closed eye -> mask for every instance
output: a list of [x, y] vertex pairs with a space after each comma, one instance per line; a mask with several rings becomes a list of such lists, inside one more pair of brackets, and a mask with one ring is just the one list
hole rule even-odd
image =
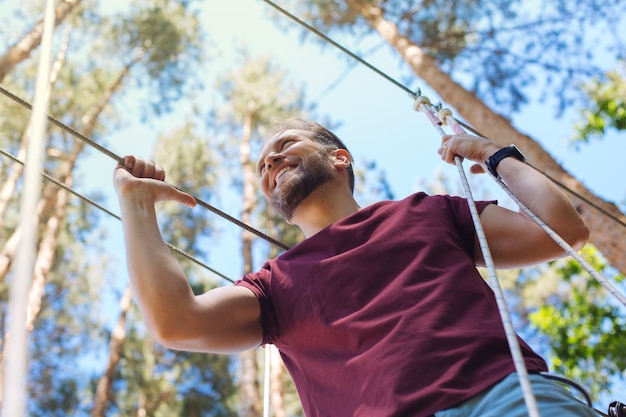
[[281, 144], [280, 150], [282, 151], [286, 149], [288, 146], [289, 145], [295, 142], [295, 139], [285, 139]]

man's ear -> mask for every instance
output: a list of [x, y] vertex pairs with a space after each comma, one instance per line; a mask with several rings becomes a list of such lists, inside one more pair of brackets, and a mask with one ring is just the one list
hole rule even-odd
[[352, 158], [350, 154], [347, 150], [343, 149], [338, 149], [334, 151], [335, 157], [335, 166], [346, 169], [350, 166], [352, 162]]

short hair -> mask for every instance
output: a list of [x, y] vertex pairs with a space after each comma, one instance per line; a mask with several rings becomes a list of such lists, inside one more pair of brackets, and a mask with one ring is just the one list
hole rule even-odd
[[[281, 132], [291, 129], [295, 129], [304, 130], [313, 133], [313, 140], [331, 149], [342, 149], [350, 152], [344, 143], [332, 132], [323, 126], [315, 122], [301, 119], [294, 118], [292, 119], [288, 119], [278, 122], [272, 126], [269, 132], [269, 138]], [[348, 170], [350, 189], [354, 193], [355, 181], [354, 171], [351, 162], [348, 168]]]

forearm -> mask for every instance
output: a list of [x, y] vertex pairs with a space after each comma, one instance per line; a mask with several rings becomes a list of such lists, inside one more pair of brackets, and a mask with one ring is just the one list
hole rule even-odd
[[[497, 171], [514, 195], [538, 217], [574, 248], [582, 248], [588, 237], [588, 230], [581, 217], [566, 195], [551, 181], [542, 174], [528, 165], [513, 158], [504, 158], [498, 166]], [[527, 217], [526, 213], [520, 212], [523, 216]]]
[[192, 304], [193, 300], [193, 294], [185, 276], [163, 240], [157, 223], [154, 203], [148, 194], [135, 193], [121, 196], [120, 201], [124, 234], [126, 243], [126, 253], [129, 276], [136, 300], [139, 306], [147, 326], [157, 341], [166, 336], [180, 323], [181, 317], [184, 313], [183, 308]]
[[[577, 249], [583, 246], [588, 237], [588, 230], [582, 219], [564, 193], [546, 177], [518, 159], [514, 153], [489, 163], [491, 169], [495, 168], [497, 172], [517, 198], [571, 246]], [[498, 206], [488, 206], [481, 213], [480, 217], [495, 265], [502, 268], [513, 268], [551, 260], [563, 255], [565, 251], [524, 212], [517, 213]], [[490, 140], [465, 134], [443, 136], [442, 145], [437, 151], [446, 162], [454, 164], [456, 155], [476, 163], [469, 169], [473, 173], [484, 173], [487, 160], [493, 161], [492, 156], [501, 149], [500, 145]], [[480, 245], [476, 245], [474, 257], [478, 265], [485, 265]]]

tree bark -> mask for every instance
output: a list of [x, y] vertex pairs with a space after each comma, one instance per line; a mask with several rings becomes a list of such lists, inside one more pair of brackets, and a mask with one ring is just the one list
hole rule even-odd
[[270, 385], [271, 389], [270, 396], [270, 402], [274, 417], [287, 417], [283, 395], [285, 391], [284, 385], [285, 371], [284, 365], [278, 349], [272, 345], [267, 345], [265, 349], [270, 349], [271, 362], [270, 379]]
[[99, 380], [97, 385], [91, 413], [91, 417], [104, 417], [107, 403], [110, 398], [111, 388], [115, 378], [115, 372], [120, 359], [122, 350], [126, 337], [126, 319], [131, 304], [132, 296], [132, 291], [130, 286], [128, 286], [121, 297], [119, 306], [120, 312], [120, 316], [111, 334], [111, 338], [109, 344], [109, 359], [106, 367], [104, 373]]
[[[0, 84], [4, 79], [17, 65], [30, 56], [31, 52], [40, 45], [43, 31], [43, 19], [36, 24], [34, 28], [25, 35], [16, 43], [10, 47], [0, 59]], [[80, 4], [80, 0], [64, 0], [55, 8], [55, 27], [59, 25], [69, 13], [73, 10]]]
[[[67, 206], [69, 199], [69, 194], [66, 190], [61, 189], [58, 194], [56, 200], [55, 210], [52, 216], [48, 219], [42, 239], [39, 248], [33, 271], [33, 280], [29, 292], [27, 309], [26, 326], [29, 333], [33, 329], [35, 320], [41, 309], [47, 275], [53, 266], [58, 238], [65, 216]], [[64, 185], [70, 186], [72, 181], [70, 176]]]
[[[262, 414], [262, 401], [259, 390], [257, 350], [250, 350], [239, 354], [240, 369], [239, 376], [240, 417], [256, 417]], [[250, 163], [250, 144], [252, 133], [252, 112], [247, 112], [244, 117], [242, 136], [239, 149], [239, 155], [243, 173], [243, 191], [241, 220], [245, 223], [250, 224], [250, 219], [255, 203], [255, 176]], [[242, 256], [244, 261], [243, 270], [244, 274], [252, 272], [252, 247], [253, 235], [249, 232], [242, 230]]]
[[[621, 221], [626, 224], [626, 217], [615, 205], [597, 196], [569, 173], [535, 140], [517, 130], [506, 118], [492, 110], [473, 93], [467, 90], [440, 69], [435, 60], [427, 54], [407, 37], [400, 33], [396, 25], [389, 21], [385, 20], [383, 11], [379, 8], [361, 0], [347, 0], [348, 4], [362, 15], [367, 21], [401, 56], [411, 67], [416, 75], [425, 81], [441, 98], [444, 102], [450, 104], [461, 118], [467, 121], [477, 130], [486, 136], [504, 145], [515, 144], [522, 149], [529, 162], [538, 169]], [[590, 243], [596, 246], [611, 265], [618, 269], [621, 273], [626, 274], [626, 228], [604, 214], [577, 196], [570, 194], [572, 201], [583, 217], [590, 229]]]
[[[19, 163], [14, 163], [10, 173], [0, 188], [0, 227], [4, 226], [4, 215], [13, 195], [19, 179], [23, 171], [23, 165]], [[70, 30], [66, 30], [65, 34], [58, 53], [52, 67], [49, 79], [49, 84], [46, 93], [49, 97], [52, 85], [56, 82], [59, 73], [65, 61], [68, 47]], [[31, 126], [30, 123], [22, 137], [17, 157], [20, 160], [25, 160], [27, 146], [30, 136]]]
[[[58, 234], [65, 217], [65, 212], [69, 199], [68, 192], [63, 189], [59, 190], [57, 184], [48, 184], [44, 189], [37, 211], [40, 222], [46, 222], [46, 228], [39, 246], [34, 268], [34, 278], [30, 288], [27, 315], [27, 329], [32, 329], [35, 320], [40, 310], [41, 300], [44, 293], [45, 279], [53, 264]], [[125, 77], [129, 72], [131, 67], [136, 61], [127, 65], [102, 95], [95, 107], [81, 118], [83, 125], [83, 134], [88, 137], [92, 135], [95, 129], [98, 117], [109, 102], [114, 92], [120, 88]], [[70, 187], [72, 183], [72, 173], [78, 159], [85, 147], [85, 142], [77, 140], [73, 148], [54, 175], [56, 179]], [[22, 230], [18, 226], [0, 252], [0, 283], [4, 280], [15, 257]], [[2, 391], [0, 387], [0, 403], [2, 399]], [[0, 370], [4, 363], [0, 361]], [[11, 335], [5, 335], [5, 340]]]
[[[11, 166], [9, 175], [5, 179], [0, 190], [0, 227], [3, 227], [5, 223], [4, 216], [7, 208], [14, 195], [15, 188], [17, 187], [17, 183], [23, 172], [23, 164], [15, 163]], [[22, 137], [17, 157], [19, 160], [24, 161], [26, 156], [26, 149], [27, 139], [30, 134], [30, 126]]]
[[[80, 119], [83, 125], [82, 133], [89, 138], [95, 130], [98, 117], [110, 101], [114, 93], [121, 87], [126, 76], [130, 73], [130, 69], [140, 60], [143, 54], [133, 61], [127, 64], [120, 72], [117, 77], [105, 91], [101, 96], [97, 104]], [[4, 280], [16, 254], [21, 228], [17, 227], [12, 234], [0, 252], [0, 283]], [[50, 216], [50, 213], [55, 204], [58, 187], [54, 184], [47, 184], [42, 193], [42, 198], [39, 203], [38, 208], [38, 215], [42, 222]], [[77, 141], [72, 153], [68, 155], [65, 162], [54, 175], [57, 180], [64, 183], [67, 177], [71, 175], [77, 160], [84, 148], [85, 142], [75, 139]]]

